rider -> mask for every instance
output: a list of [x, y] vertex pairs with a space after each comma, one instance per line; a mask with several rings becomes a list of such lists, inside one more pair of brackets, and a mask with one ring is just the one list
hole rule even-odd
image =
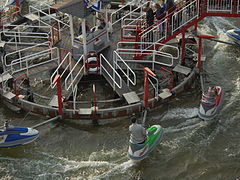
[[136, 144], [141, 144], [145, 142], [146, 136], [147, 133], [145, 129], [142, 125], [137, 123], [136, 120], [137, 120], [136, 117], [134, 117], [131, 119], [132, 123], [129, 127], [129, 130], [131, 134], [130, 138], [130, 142]]
[[4, 123], [4, 128], [7, 129], [9, 128], [9, 123], [10, 122], [6, 121]]

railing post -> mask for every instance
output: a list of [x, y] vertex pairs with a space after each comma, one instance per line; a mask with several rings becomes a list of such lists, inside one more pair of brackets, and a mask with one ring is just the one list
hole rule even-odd
[[197, 66], [200, 73], [201, 64], [201, 60], [202, 46], [202, 39], [200, 36], [199, 40], [199, 44], [198, 53], [198, 57]]
[[62, 110], [63, 106], [62, 101], [62, 96], [61, 81], [60, 83], [61, 78], [59, 74], [58, 73], [55, 77], [54, 82], [53, 80], [53, 84], [57, 83], [57, 89], [58, 103], [58, 112], [59, 116], [62, 116], [63, 112]]
[[114, 61], [113, 64], [113, 86], [114, 92], [116, 90], [116, 86], [115, 75], [116, 63], [115, 65], [116, 61]]
[[16, 4], [17, 14], [20, 15], [20, 4], [19, 0], [16, 0]]
[[182, 46], [181, 59], [181, 65], [184, 65], [185, 64], [184, 60], [185, 56], [185, 31], [183, 31], [182, 34], [182, 40], [181, 44], [182, 42]]
[[198, 55], [198, 62], [197, 66], [199, 70], [200, 73], [201, 64], [201, 60], [202, 48], [202, 41], [203, 37], [205, 39], [210, 39], [215, 38], [215, 36], [203, 35], [198, 35], [197, 37], [199, 38], [199, 42]]
[[147, 67], [145, 67], [144, 70], [144, 108], [147, 109], [148, 107], [148, 74], [152, 76], [156, 76], [156, 74], [155, 74]]
[[100, 66], [99, 64], [100, 68], [100, 75], [102, 75], [102, 55], [100, 53], [100, 60], [99, 58], [100, 62]]
[[[134, 43], [136, 44], [134, 45], [136, 50], [136, 52], [133, 57], [133, 59], [137, 59], [139, 57], [138, 52], [139, 54], [139, 49], [143, 48], [142, 47], [143, 44], [139, 43], [141, 44], [137, 43]], [[140, 30], [138, 26], [139, 24], [137, 21], [136, 30], [135, 42], [140, 42], [140, 36], [139, 35], [141, 30]], [[141, 47], [139, 47], [140, 45]]]
[[94, 113], [95, 115], [97, 110], [96, 97], [96, 87], [94, 83], [93, 86], [93, 103], [94, 109]]

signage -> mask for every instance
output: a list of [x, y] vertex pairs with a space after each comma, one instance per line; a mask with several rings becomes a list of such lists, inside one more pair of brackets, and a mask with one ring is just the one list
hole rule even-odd
[[100, 11], [101, 7], [101, 1], [99, 0], [84, 0], [85, 4], [86, 7], [89, 8], [90, 8], [96, 11]]

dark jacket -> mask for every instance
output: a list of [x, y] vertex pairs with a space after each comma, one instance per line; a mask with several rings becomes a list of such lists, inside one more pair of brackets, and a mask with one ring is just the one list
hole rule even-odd
[[164, 4], [165, 5], [161, 6], [158, 8], [157, 9], [155, 12], [155, 15], [158, 20], [159, 20], [165, 17], [166, 15], [165, 10], [166, 12], [166, 5]]
[[167, 0], [166, 3], [166, 9], [168, 12], [169, 13], [173, 12], [176, 8], [175, 5], [174, 1], [172, 0]]
[[154, 24], [154, 13], [152, 9], [153, 8], [149, 8], [146, 13], [146, 21], [149, 27], [150, 26]]

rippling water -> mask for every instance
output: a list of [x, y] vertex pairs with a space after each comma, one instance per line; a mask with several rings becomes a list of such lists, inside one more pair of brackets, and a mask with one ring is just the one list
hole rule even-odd
[[[225, 91], [225, 98], [223, 107], [219, 115], [213, 121], [202, 121], [197, 116], [197, 109], [199, 105], [200, 93], [200, 88], [191, 89], [172, 101], [149, 113], [147, 121], [147, 124], [160, 124], [165, 128], [165, 132], [163, 140], [149, 157], [137, 164], [135, 164], [127, 159], [128, 139], [128, 133], [129, 119], [117, 119], [113, 122], [98, 126], [88, 125], [82, 125], [75, 122], [68, 122], [54, 123], [39, 128], [41, 135], [36, 141], [28, 145], [12, 148], [0, 149], [0, 175], [1, 179], [90, 179], [131, 180], [135, 179], [148, 180], [185, 180], [189, 179], [206, 180], [233, 180], [240, 175], [240, 142], [239, 144], [240, 133], [239, 129], [240, 125], [240, 48], [204, 40], [204, 49], [207, 56], [207, 61], [205, 65], [205, 69], [207, 73], [207, 85], [219, 85], [223, 87]], [[228, 41], [225, 31], [240, 26], [239, 18], [222, 18], [210, 17], [202, 21], [199, 29], [202, 34], [209, 34], [218, 36], [219, 40]], [[12, 125], [31, 126], [40, 122], [45, 118], [27, 114], [18, 115], [13, 113], [4, 107], [0, 105], [0, 120], [12, 120]]]

